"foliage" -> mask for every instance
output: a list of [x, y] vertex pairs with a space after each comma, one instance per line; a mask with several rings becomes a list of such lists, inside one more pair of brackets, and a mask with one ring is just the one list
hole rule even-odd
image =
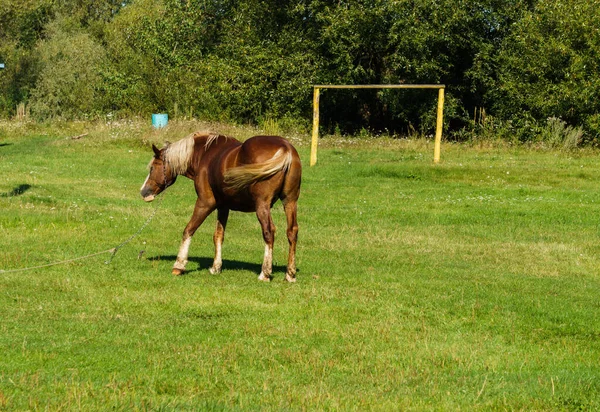
[[[7, 0], [0, 7], [0, 59], [6, 60], [7, 69], [0, 73], [0, 114], [11, 115], [17, 103], [34, 103], [40, 117], [130, 116], [165, 110], [173, 116], [198, 116], [208, 119], [225, 119], [256, 124], [267, 118], [296, 118], [299, 123], [310, 122], [312, 84], [446, 83], [445, 128], [459, 139], [473, 130], [472, 114], [483, 107], [499, 123], [511, 122], [519, 141], [536, 141], [548, 118], [562, 118], [569, 127], [582, 127], [584, 141], [595, 143], [600, 139], [600, 37], [596, 29], [600, 24], [599, 0], [418, 0], [414, 1], [260, 0], [76, 0], [19, 2]], [[329, 89], [322, 97], [322, 127], [328, 132], [356, 133], [363, 128], [395, 134], [415, 130], [430, 136], [435, 128], [435, 94], [430, 92], [387, 90], [350, 91]], [[49, 57], [59, 41], [83, 45], [94, 69], [87, 91], [76, 92], [68, 104], [42, 109], [43, 96], [57, 94], [59, 72], [50, 68], [50, 62], [65, 62], [72, 75], [91, 67], [74, 65], [75, 55]], [[75, 29], [59, 35], [56, 30], [67, 15]]]
[[13, 114], [17, 104], [28, 101], [31, 91], [35, 86], [38, 68], [36, 64], [35, 49], [36, 42], [40, 39], [43, 28], [51, 19], [52, 11], [52, 1], [23, 2], [19, 0], [7, 0], [0, 3], [0, 63], [5, 63], [5, 69], [0, 71], [0, 116], [7, 116]]
[[528, 115], [541, 122], [550, 117], [560, 117], [569, 124], [584, 127], [590, 139], [598, 139], [600, 135], [598, 127], [598, 115], [600, 108], [600, 33], [597, 29], [600, 25], [600, 1], [576, 0], [567, 2], [539, 0], [534, 9], [526, 13], [517, 23], [502, 43], [498, 58], [496, 88], [488, 89], [488, 98], [494, 111], [500, 116], [507, 119]]
[[99, 84], [101, 79], [99, 72], [105, 58], [104, 49], [93, 40], [90, 35], [82, 31], [69, 19], [57, 19], [46, 27], [46, 38], [38, 45], [40, 71], [36, 87], [32, 93], [31, 100], [31, 109], [34, 116], [41, 119], [52, 117], [59, 117], [71, 119], [90, 114], [103, 109], [97, 105]]
[[572, 127], [567, 125], [566, 122], [558, 118], [551, 117], [547, 121], [547, 126], [542, 131], [540, 136], [541, 140], [548, 143], [550, 147], [563, 149], [567, 151], [572, 150], [578, 147], [582, 140], [583, 132], [581, 127]]

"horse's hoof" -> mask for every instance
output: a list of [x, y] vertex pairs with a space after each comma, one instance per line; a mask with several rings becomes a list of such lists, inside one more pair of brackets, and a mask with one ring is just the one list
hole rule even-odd
[[209, 271], [212, 275], [216, 275], [221, 273], [221, 268], [210, 267], [209, 270]]
[[286, 274], [285, 279], [287, 282], [294, 283], [296, 282], [296, 277], [289, 274]]
[[180, 276], [184, 274], [184, 270], [176, 268], [173, 268], [172, 271], [172, 275], [176, 276]]
[[261, 281], [266, 282], [270, 282], [272, 277], [264, 275], [264, 273], [262, 273], [258, 276], [258, 280]]

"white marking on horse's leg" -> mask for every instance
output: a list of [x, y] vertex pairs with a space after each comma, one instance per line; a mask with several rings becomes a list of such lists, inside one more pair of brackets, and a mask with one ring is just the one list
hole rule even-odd
[[265, 281], [269, 282], [271, 280], [272, 268], [272, 246], [266, 244], [265, 247], [264, 258], [261, 272], [257, 280]]
[[217, 274], [221, 272], [222, 264], [222, 238], [221, 241], [216, 243], [215, 246], [215, 256], [213, 264], [211, 268], [209, 268], [209, 272], [212, 274]]
[[182, 241], [178, 255], [175, 263], [173, 267], [175, 269], [184, 270], [187, 263], [187, 259], [189, 251], [189, 247], [191, 242], [191, 237], [188, 237]]

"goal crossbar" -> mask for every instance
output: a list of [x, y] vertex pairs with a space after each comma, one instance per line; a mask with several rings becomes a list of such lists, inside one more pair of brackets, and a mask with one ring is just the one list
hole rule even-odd
[[441, 143], [443, 123], [443, 118], [444, 96], [445, 85], [427, 84], [383, 84], [381, 85], [314, 85], [313, 104], [313, 126], [311, 146], [310, 166], [316, 165], [317, 159], [317, 151], [319, 132], [319, 110], [320, 90], [323, 89], [438, 89], [438, 94], [437, 117], [434, 147], [434, 163], [439, 163], [440, 159]]

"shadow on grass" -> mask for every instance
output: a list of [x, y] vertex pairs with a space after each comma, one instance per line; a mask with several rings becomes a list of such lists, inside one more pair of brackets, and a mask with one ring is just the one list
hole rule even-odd
[[21, 195], [31, 188], [31, 185], [27, 184], [22, 184], [14, 188], [9, 192], [4, 193], [0, 193], [0, 197], [4, 198], [11, 197], [15, 197]]
[[[223, 259], [222, 271], [233, 270], [241, 270], [250, 271], [259, 274], [262, 268], [262, 262], [258, 263], [251, 263], [234, 260]], [[202, 257], [191, 257], [187, 260], [196, 264], [197, 268], [189, 268], [185, 270], [187, 274], [198, 272], [205, 270], [212, 266], [213, 260], [212, 258]], [[175, 262], [177, 256], [171, 255], [162, 255], [160, 256], [156, 256], [148, 257], [147, 260], [154, 261], [162, 261]], [[283, 265], [273, 265], [273, 272], [281, 272], [286, 273], [287, 267]], [[297, 272], [301, 272], [298, 268]]]
[[13, 143], [0, 143], [0, 147], [8, 146], [13, 145]]

